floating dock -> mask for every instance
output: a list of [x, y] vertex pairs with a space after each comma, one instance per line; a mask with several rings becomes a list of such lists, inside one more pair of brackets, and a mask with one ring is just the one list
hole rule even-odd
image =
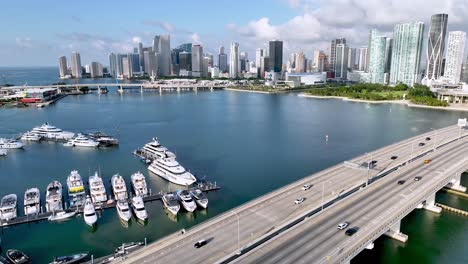
[[436, 206], [440, 207], [444, 210], [458, 214], [465, 216], [468, 216], [468, 212], [460, 209], [455, 208], [445, 205], [437, 203], [436, 202]]

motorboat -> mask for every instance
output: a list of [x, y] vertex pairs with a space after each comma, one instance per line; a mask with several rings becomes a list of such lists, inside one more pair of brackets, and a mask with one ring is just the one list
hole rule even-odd
[[165, 208], [174, 215], [177, 215], [180, 209], [180, 204], [179, 204], [177, 196], [173, 193], [168, 193], [163, 195], [162, 200]]
[[145, 176], [139, 172], [138, 172], [131, 175], [131, 180], [135, 195], [138, 196], [144, 197], [148, 195], [148, 190], [145, 178]]
[[196, 178], [175, 160], [172, 156], [171, 158], [159, 158], [154, 161], [148, 166], [148, 170], [161, 177], [175, 184], [180, 185], [187, 186], [192, 184], [196, 182]]
[[84, 221], [90, 226], [93, 226], [97, 221], [97, 217], [93, 202], [92, 201], [90, 197], [88, 196], [86, 199], [83, 212], [84, 217]]
[[79, 263], [89, 255], [89, 253], [87, 252], [82, 252], [84, 253], [79, 253], [67, 256], [55, 257], [53, 261], [49, 264], [66, 264]]
[[48, 217], [48, 220], [52, 222], [55, 222], [67, 220], [76, 215], [76, 212], [74, 211], [69, 212], [63, 211], [59, 211], [61, 212], [54, 213]]
[[117, 145], [119, 144], [119, 140], [118, 139], [101, 132], [96, 132], [98, 133], [92, 133], [88, 135], [91, 139], [100, 143], [100, 145], [106, 146]]
[[153, 138], [152, 141], [144, 145], [144, 146], [140, 151], [142, 155], [143, 156], [148, 159], [155, 160], [159, 158], [166, 158], [170, 157], [175, 158], [176, 156], [175, 154], [171, 152], [165, 147], [161, 145], [157, 139], [158, 138]]
[[128, 199], [128, 195], [125, 181], [121, 175], [117, 174], [115, 175], [113, 175], [111, 179], [112, 187], [115, 199], [118, 200], [124, 200]]
[[44, 137], [36, 133], [32, 132], [27, 132], [23, 134], [20, 139], [24, 141], [39, 141]]
[[53, 181], [47, 186], [46, 195], [46, 211], [49, 212], [55, 212], [63, 210], [63, 202], [62, 191], [62, 187], [61, 183], [57, 181]]
[[11, 263], [16, 264], [27, 264], [31, 263], [30, 259], [27, 255], [22, 252], [18, 250], [13, 249], [9, 249], [6, 254], [7, 258]]
[[89, 177], [89, 186], [91, 198], [93, 202], [93, 203], [98, 204], [106, 202], [108, 198], [107, 197], [106, 191], [103, 180], [102, 179], [96, 171], [95, 174]]
[[44, 123], [44, 124], [38, 127], [33, 128], [31, 132], [36, 134], [44, 138], [44, 139], [57, 140], [67, 140], [72, 139], [75, 135], [76, 134], [72, 132], [64, 131], [54, 126], [47, 124], [49, 123]]
[[136, 217], [140, 220], [145, 221], [148, 217], [147, 211], [146, 211], [143, 199], [141, 196], [136, 196], [131, 199], [131, 205]]
[[40, 210], [40, 192], [38, 188], [29, 188], [31, 189], [27, 189], [24, 195], [24, 213], [26, 216], [39, 214]]
[[194, 189], [189, 191], [190, 194], [193, 198], [197, 204], [199, 206], [205, 209], [207, 208], [208, 204], [208, 199], [204, 193], [199, 189]]
[[84, 203], [86, 195], [82, 178], [78, 172], [79, 171], [73, 170], [70, 174], [67, 179], [68, 193], [68, 195], [70, 207], [77, 206], [82, 206]]
[[18, 141], [14, 139], [12, 139], [0, 138], [0, 149], [20, 149], [24, 147], [24, 145], [23, 143]]
[[17, 195], [15, 194], [8, 194], [1, 199], [0, 204], [0, 219], [3, 221], [8, 221], [16, 218], [17, 216]]
[[189, 212], [194, 212], [197, 207], [196, 203], [193, 201], [192, 197], [188, 191], [186, 190], [179, 191], [181, 190], [177, 191], [177, 195], [179, 199], [180, 202], [184, 208], [185, 209]]
[[7, 149], [0, 149], [0, 156], [6, 156], [8, 152]]
[[136, 250], [141, 247], [146, 243], [142, 242], [130, 242], [128, 243], [123, 243], [121, 246], [117, 247], [115, 251], [114, 252], [114, 257], [118, 257], [123, 256], [135, 251]]
[[85, 136], [81, 134], [78, 134], [77, 136], [69, 140], [68, 142], [64, 143], [64, 146], [77, 147], [88, 147], [95, 148], [99, 146], [99, 142], [96, 141]]
[[116, 206], [119, 217], [124, 221], [127, 222], [131, 219], [131, 214], [129, 206], [127, 201], [125, 200], [118, 200]]

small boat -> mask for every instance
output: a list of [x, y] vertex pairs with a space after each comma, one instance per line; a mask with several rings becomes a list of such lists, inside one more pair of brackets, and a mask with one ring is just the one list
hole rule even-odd
[[132, 184], [134, 191], [135, 195], [138, 196], [144, 197], [148, 195], [148, 190], [145, 178], [145, 176], [139, 172], [132, 174], [131, 177]]
[[83, 212], [84, 216], [84, 221], [90, 226], [94, 226], [95, 223], [96, 225], [97, 220], [97, 216], [95, 210], [94, 205], [90, 197], [88, 196], [86, 199]]
[[177, 191], [177, 195], [182, 206], [189, 212], [193, 212], [197, 208], [196, 204], [193, 200], [191, 194], [186, 190], [179, 191], [181, 190]]
[[0, 156], [6, 156], [8, 152], [7, 149], [0, 149]]
[[193, 198], [197, 204], [198, 205], [203, 208], [206, 209], [208, 205], [208, 199], [204, 193], [199, 189], [194, 189], [189, 191], [190, 194]]
[[17, 195], [15, 194], [8, 194], [1, 199], [0, 204], [0, 219], [6, 221], [8, 221], [16, 218], [17, 216]]
[[122, 220], [126, 222], [130, 221], [131, 217], [131, 211], [130, 213], [128, 202], [125, 200], [118, 200], [116, 206], [118, 214], [121, 219]]
[[49, 263], [52, 264], [66, 264], [79, 263], [79, 262], [87, 257], [89, 253], [87, 252], [82, 252], [84, 253], [79, 253], [72, 255], [67, 256], [55, 257], [53, 262]]
[[20, 149], [24, 147], [24, 144], [16, 140], [12, 139], [10, 139], [0, 138], [0, 149]]
[[103, 180], [102, 179], [96, 171], [95, 174], [89, 177], [89, 183], [90, 193], [92, 201], [96, 204], [98, 204], [106, 202], [108, 198], [107, 197], [106, 191]]
[[11, 263], [16, 264], [27, 264], [31, 263], [30, 259], [27, 255], [22, 252], [18, 250], [13, 249], [9, 249], [6, 254], [7, 258]]
[[112, 176], [111, 180], [113, 192], [116, 200], [124, 200], [128, 199], [128, 195], [127, 191], [126, 184], [122, 176], [118, 174], [116, 174]]
[[101, 144], [99, 145], [105, 146], [118, 145], [119, 143], [118, 139], [117, 139], [106, 134], [104, 133], [99, 132], [95, 133], [89, 134], [89, 137], [95, 141], [99, 142]]
[[125, 255], [130, 253], [134, 251], [143, 246], [144, 246], [144, 242], [130, 242], [128, 243], [124, 243], [120, 246], [114, 251], [114, 257], [117, 257]]
[[57, 181], [53, 181], [47, 186], [46, 195], [46, 211], [49, 212], [54, 212], [63, 210], [63, 204], [62, 199], [63, 201], [62, 192], [62, 187], [61, 183]]
[[131, 199], [131, 205], [134, 212], [136, 216], [139, 220], [145, 221], [148, 217], [147, 211], [146, 211], [144, 203], [143, 198], [139, 196], [136, 196]]
[[78, 172], [79, 171], [73, 170], [70, 174], [67, 179], [68, 193], [70, 207], [78, 206], [82, 206], [84, 203], [86, 195], [82, 178]]
[[66, 220], [76, 215], [76, 212], [74, 211], [68, 212], [63, 211], [55, 213], [48, 217], [48, 220], [52, 222], [61, 221]]
[[166, 193], [168, 194], [164, 194], [162, 198], [163, 203], [166, 209], [174, 215], [178, 215], [177, 214], [180, 209], [180, 204], [179, 204], [177, 196], [173, 193]]
[[38, 188], [29, 188], [31, 189], [27, 189], [24, 195], [24, 213], [26, 216], [39, 214], [40, 210], [40, 192]]
[[41, 140], [44, 137], [40, 135], [33, 132], [27, 132], [23, 134], [20, 139], [24, 141], [36, 141], [36, 142]]
[[79, 134], [74, 138], [70, 139], [68, 142], [64, 143], [64, 146], [77, 147], [88, 147], [95, 148], [99, 146], [99, 142], [96, 141], [85, 136], [81, 134]]

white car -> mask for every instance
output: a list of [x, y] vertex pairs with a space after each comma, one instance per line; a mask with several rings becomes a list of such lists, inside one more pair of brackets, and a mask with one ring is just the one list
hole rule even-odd
[[307, 184], [303, 186], [302, 189], [303, 190], [305, 191], [310, 189], [312, 186], [313, 185]]
[[300, 204], [305, 201], [305, 198], [299, 198], [295, 200], [295, 204]]
[[338, 229], [342, 230], [346, 228], [349, 224], [348, 222], [343, 222], [339, 224], [338, 225]]

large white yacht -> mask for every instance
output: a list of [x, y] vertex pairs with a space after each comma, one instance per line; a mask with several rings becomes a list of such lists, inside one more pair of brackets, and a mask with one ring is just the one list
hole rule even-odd
[[208, 205], [208, 199], [204, 193], [199, 189], [194, 189], [189, 191], [190, 194], [193, 198], [197, 204], [198, 205], [203, 208], [206, 209]]
[[29, 188], [31, 189], [27, 189], [24, 195], [24, 214], [27, 215], [35, 215], [39, 214], [40, 210], [40, 192], [38, 188]]
[[119, 216], [123, 221], [128, 222], [131, 218], [131, 214], [129, 206], [127, 201], [125, 200], [118, 200], [116, 206], [117, 211]]
[[16, 140], [12, 139], [0, 138], [0, 149], [19, 149], [24, 147], [24, 144]]
[[163, 158], [170, 157], [174, 158], [176, 157], [174, 153], [170, 152], [167, 148], [161, 145], [157, 140], [157, 138], [153, 138], [152, 141], [144, 145], [144, 146], [141, 150], [141, 155], [148, 159], [155, 160], [159, 158]]
[[63, 210], [63, 204], [62, 199], [63, 201], [62, 192], [62, 187], [61, 183], [57, 181], [53, 181], [47, 186], [46, 195], [46, 211], [49, 212], [55, 212]]
[[139, 172], [138, 172], [131, 175], [131, 180], [135, 196], [139, 196], [144, 197], [148, 195], [148, 190], [145, 178], [145, 176]]
[[82, 206], [84, 203], [86, 195], [82, 178], [78, 172], [79, 171], [73, 170], [67, 178], [68, 194], [69, 199], [70, 207], [77, 206]]
[[89, 177], [89, 185], [90, 193], [92, 201], [96, 204], [102, 203], [107, 201], [107, 196], [105, 187], [102, 179], [96, 171], [95, 174]]
[[188, 191], [184, 190], [180, 191], [181, 190], [177, 191], [177, 195], [179, 199], [180, 202], [185, 209], [190, 212], [194, 212], [197, 207], [196, 203], [193, 201], [192, 197]]
[[31, 132], [41, 136], [46, 139], [68, 140], [74, 137], [75, 134], [73, 132], [63, 131], [63, 130], [56, 127], [48, 124], [49, 123], [44, 123], [44, 124], [38, 127], [33, 128]]
[[128, 199], [128, 195], [125, 181], [121, 175], [117, 174], [115, 175], [113, 175], [111, 179], [112, 187], [115, 199], [116, 200], [126, 200]]
[[179, 204], [177, 196], [173, 193], [168, 193], [163, 195], [162, 200], [165, 208], [174, 215], [177, 215], [180, 209], [180, 204]]
[[32, 132], [28, 132], [24, 133], [21, 137], [21, 140], [26, 141], [40, 141], [43, 137], [40, 135], [36, 133]]
[[137, 219], [142, 220], [140, 221], [145, 221], [148, 217], [147, 211], [146, 211], [143, 199], [141, 196], [136, 196], [131, 199], [131, 205]]
[[148, 170], [165, 179], [175, 184], [186, 186], [190, 185], [196, 182], [196, 178], [175, 160], [175, 158], [161, 158], [154, 161], [149, 165]]
[[79, 147], [88, 147], [95, 148], [99, 146], [99, 142], [98, 142], [87, 137], [81, 134], [78, 134], [77, 136], [69, 140], [68, 142], [64, 143], [64, 146]]
[[17, 217], [17, 198], [16, 194], [8, 194], [1, 199], [0, 204], [0, 219], [6, 221], [11, 220]]
[[89, 225], [89, 226], [93, 226], [97, 221], [97, 216], [95, 210], [94, 205], [90, 197], [88, 196], [86, 199], [83, 212], [84, 218], [85, 223]]

